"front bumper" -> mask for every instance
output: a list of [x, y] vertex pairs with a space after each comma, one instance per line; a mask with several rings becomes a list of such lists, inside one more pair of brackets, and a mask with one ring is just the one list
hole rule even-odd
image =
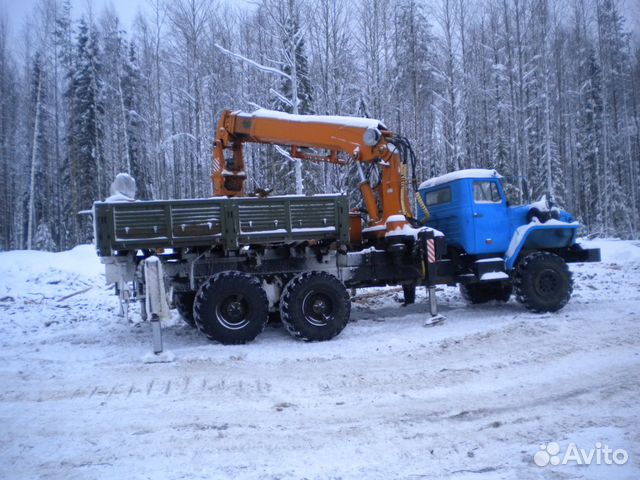
[[601, 262], [601, 250], [598, 248], [583, 248], [579, 245], [574, 245], [574, 246], [564, 249], [559, 253], [567, 263], [576, 263]]

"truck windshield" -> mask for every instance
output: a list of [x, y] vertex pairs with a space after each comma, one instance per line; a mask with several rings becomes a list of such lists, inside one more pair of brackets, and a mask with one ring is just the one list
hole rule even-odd
[[486, 181], [480, 181], [478, 182], [474, 182], [474, 199], [476, 203], [501, 203], [502, 200], [497, 186], [494, 182]]

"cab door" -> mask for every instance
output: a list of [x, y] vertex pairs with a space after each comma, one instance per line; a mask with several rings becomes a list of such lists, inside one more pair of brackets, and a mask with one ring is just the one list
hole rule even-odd
[[506, 200], [501, 184], [497, 179], [478, 180], [471, 181], [472, 195], [472, 213], [474, 228], [475, 242], [474, 249], [476, 254], [494, 253], [501, 254], [507, 250], [510, 240], [509, 227]]

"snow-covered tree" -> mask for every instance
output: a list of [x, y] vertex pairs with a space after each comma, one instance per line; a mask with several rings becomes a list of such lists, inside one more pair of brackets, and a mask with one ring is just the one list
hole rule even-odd
[[101, 102], [102, 81], [100, 75], [101, 69], [96, 30], [82, 18], [78, 26], [75, 55], [67, 95], [69, 99], [70, 111], [69, 133], [67, 138], [69, 157], [72, 199], [70, 215], [74, 218], [74, 237], [79, 241], [88, 241], [91, 236], [89, 220], [78, 216], [79, 212], [90, 207], [94, 201], [103, 198], [106, 173], [104, 169], [102, 145], [103, 141], [103, 106]]
[[45, 188], [46, 176], [48, 174], [49, 164], [47, 157], [47, 139], [44, 126], [47, 111], [45, 106], [46, 102], [46, 80], [40, 52], [37, 52], [33, 63], [31, 103], [33, 114], [32, 136], [27, 199], [27, 239], [26, 248], [31, 250], [33, 243], [33, 237], [35, 230], [35, 224], [40, 222], [39, 218], [43, 213], [47, 214], [44, 207], [45, 198], [43, 196], [47, 189]]
[[17, 124], [16, 119], [19, 113], [18, 92], [18, 74], [14, 60], [11, 54], [10, 41], [6, 17], [0, 15], [0, 249], [21, 248], [17, 241], [18, 233], [16, 213], [16, 201], [19, 197], [17, 189], [18, 177], [18, 167], [16, 154], [17, 140]]
[[280, 68], [287, 76], [281, 77], [281, 84], [280, 95], [275, 97], [275, 104], [279, 109], [290, 113], [303, 114], [314, 114], [313, 95], [309, 73], [309, 63], [307, 59], [305, 40], [305, 33], [300, 24], [300, 2], [295, 0], [288, 0], [272, 5], [270, 9], [274, 22], [278, 29], [280, 42], [282, 42]]
[[37, 228], [33, 239], [32, 248], [39, 250], [48, 251], [56, 251], [57, 247], [56, 243], [53, 238], [48, 226], [46, 223], [40, 223]]
[[[456, 168], [495, 167], [515, 186], [509, 192], [517, 202], [549, 191], [585, 224], [589, 233], [635, 237], [640, 227], [640, 47], [625, 21], [626, 8], [621, 0], [590, 0], [560, 3], [547, 0], [442, 0], [434, 3], [415, 0], [263, 0], [250, 6], [207, 0], [150, 0], [143, 5], [130, 31], [125, 31], [115, 8], [96, 12], [66, 0], [37, 1], [23, 28], [8, 29], [7, 18], [0, 18], [0, 248], [21, 248], [53, 245], [35, 240], [47, 230], [58, 249], [90, 239], [89, 217], [76, 215], [105, 194], [115, 172], [125, 170], [137, 177], [140, 198], [180, 198], [210, 195], [211, 145], [222, 108], [251, 110], [262, 107], [302, 113], [355, 115], [379, 118], [391, 129], [409, 137], [418, 156], [418, 175], [421, 180]], [[353, 168], [291, 160], [272, 146], [246, 146], [247, 190], [265, 186], [281, 193], [347, 191], [356, 206], [358, 176]], [[38, 77], [42, 79], [40, 101], [37, 94]]]
[[[397, 73], [394, 100], [398, 107], [394, 128], [413, 139], [415, 152], [422, 158], [432, 158], [432, 125], [434, 121], [433, 113], [429, 107], [434, 102], [434, 39], [424, 6], [415, 0], [403, 0], [397, 6], [395, 24], [395, 58]], [[430, 163], [424, 162], [417, 171], [421, 177], [430, 176]], [[405, 115], [399, 114], [406, 111]]]
[[142, 199], [150, 199], [150, 180], [146, 166], [149, 162], [145, 137], [145, 128], [144, 119], [141, 115], [142, 93], [142, 80], [135, 47], [132, 43], [129, 47], [128, 55], [124, 58], [123, 73], [121, 84], [123, 95], [123, 109], [125, 113], [125, 126], [128, 149], [128, 155], [131, 175], [136, 179], [137, 189], [137, 196]]

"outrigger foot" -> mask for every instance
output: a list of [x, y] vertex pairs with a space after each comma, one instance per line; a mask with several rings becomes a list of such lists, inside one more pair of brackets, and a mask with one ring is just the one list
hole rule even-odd
[[423, 326], [426, 327], [430, 327], [439, 325], [443, 323], [446, 319], [446, 317], [440, 314], [438, 314], [430, 317], [424, 322]]

